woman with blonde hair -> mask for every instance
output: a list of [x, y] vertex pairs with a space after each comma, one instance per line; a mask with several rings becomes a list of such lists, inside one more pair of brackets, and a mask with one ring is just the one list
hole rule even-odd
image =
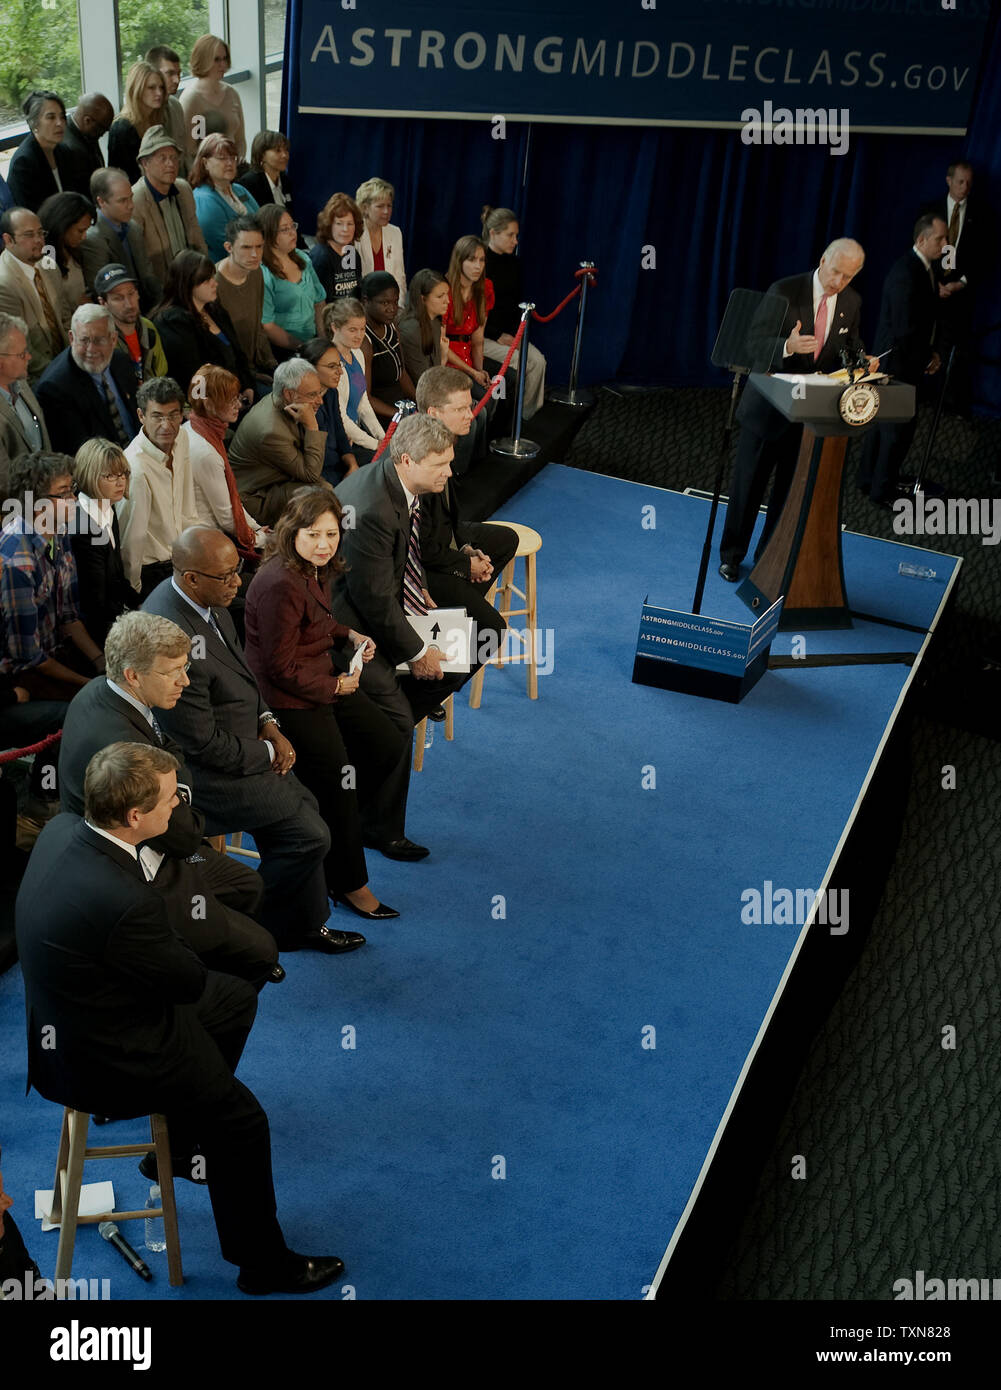
[[84, 442], [75, 455], [74, 478], [77, 490], [77, 519], [70, 538], [77, 569], [81, 615], [85, 628], [98, 646], [102, 647], [112, 623], [124, 612], [139, 607], [140, 598], [126, 578], [122, 557], [119, 522], [115, 506], [128, 495], [130, 470], [128, 461], [119, 445], [103, 438], [94, 438]]
[[355, 200], [362, 212], [364, 227], [357, 241], [362, 277], [376, 271], [385, 271], [393, 275], [399, 285], [401, 306], [405, 301], [407, 289], [401, 228], [391, 222], [395, 192], [393, 185], [381, 178], [373, 177], [362, 183], [356, 191]]
[[126, 78], [122, 110], [110, 128], [108, 136], [108, 166], [123, 169], [131, 184], [138, 182], [141, 176], [138, 158], [142, 137], [151, 126], [162, 124], [165, 118], [167, 95], [165, 79], [159, 71], [149, 63], [141, 60], [133, 65]]
[[[522, 321], [519, 305], [525, 298], [522, 285], [522, 262], [515, 254], [519, 237], [519, 224], [513, 210], [485, 205], [481, 213], [484, 235], [487, 241], [485, 275], [493, 286], [495, 298], [494, 308], [489, 312], [485, 326], [483, 349], [485, 361], [501, 365]], [[541, 407], [544, 398], [546, 361], [540, 351], [530, 341], [527, 359], [527, 371], [523, 407], [523, 419], [527, 420]], [[513, 382], [520, 367], [521, 349], [512, 356], [510, 367]], [[514, 388], [509, 381], [508, 394], [514, 395]]]
[[236, 89], [222, 80], [231, 65], [230, 49], [225, 41], [208, 33], [197, 39], [192, 48], [190, 58], [190, 70], [194, 79], [181, 91], [180, 100], [185, 117], [191, 158], [195, 155], [200, 141], [213, 132], [225, 134], [235, 145], [237, 161], [242, 162], [246, 155], [246, 137], [242, 104]]

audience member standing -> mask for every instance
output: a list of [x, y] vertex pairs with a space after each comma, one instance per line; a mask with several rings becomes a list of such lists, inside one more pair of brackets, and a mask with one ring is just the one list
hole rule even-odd
[[264, 238], [257, 217], [246, 215], [229, 222], [224, 245], [228, 254], [216, 265], [218, 301], [230, 316], [240, 345], [259, 382], [269, 384], [277, 362], [263, 324], [264, 280], [262, 269]]
[[180, 100], [185, 116], [189, 142], [189, 153], [193, 156], [197, 153], [199, 142], [209, 135], [223, 133], [233, 144], [237, 162], [242, 162], [246, 155], [246, 142], [242, 104], [236, 89], [223, 81], [231, 62], [228, 44], [212, 35], [203, 35], [193, 45], [190, 60], [190, 69], [194, 80], [188, 83], [181, 95]]
[[363, 215], [364, 226], [357, 243], [360, 259], [361, 276], [365, 276], [375, 271], [388, 271], [395, 279], [399, 288], [399, 299], [401, 304], [405, 302], [407, 292], [402, 233], [391, 221], [395, 196], [393, 185], [380, 178], [369, 178], [357, 189], [355, 199]]
[[129, 492], [120, 509], [123, 560], [126, 579], [144, 600], [160, 582], [172, 575], [171, 548], [181, 532], [198, 523], [187, 436], [181, 434], [185, 396], [183, 388], [171, 377], [145, 382], [137, 393], [137, 408], [142, 429], [124, 452], [130, 466]]
[[[287, 172], [290, 155], [290, 147], [287, 137], [280, 131], [265, 130], [259, 132], [252, 141], [250, 168], [242, 177], [242, 183], [256, 200], [261, 208], [274, 204], [285, 209], [294, 218], [291, 184]], [[297, 236], [297, 247], [305, 252], [308, 246], [300, 227]]]
[[54, 195], [42, 204], [38, 216], [46, 233], [46, 242], [51, 248], [60, 277], [60, 315], [64, 331], [68, 331], [73, 312], [88, 299], [87, 290], [80, 249], [88, 231], [94, 222], [95, 210], [89, 198], [77, 192], [67, 192]]
[[139, 290], [142, 307], [148, 312], [160, 295], [161, 283], [150, 264], [141, 227], [132, 221], [134, 203], [131, 182], [123, 171], [114, 166], [96, 171], [91, 180], [92, 196], [97, 208], [97, 220], [88, 231], [80, 248], [86, 283], [92, 290], [97, 272], [106, 264], [123, 264], [134, 274]]
[[13, 208], [0, 215], [0, 228], [4, 248], [0, 258], [0, 310], [22, 319], [28, 327], [29, 375], [32, 380], [39, 378], [46, 368], [66, 347], [67, 337], [62, 318], [61, 276], [57, 268], [44, 268], [41, 264], [45, 246], [44, 230], [36, 213], [24, 208]]
[[310, 258], [296, 249], [296, 225], [287, 211], [275, 205], [263, 208], [257, 218], [264, 236], [263, 266], [264, 296], [262, 311], [264, 329], [277, 356], [295, 353], [302, 343], [322, 332], [326, 296]]
[[48, 196], [73, 188], [73, 163], [61, 148], [66, 128], [66, 110], [63, 101], [54, 91], [40, 90], [29, 94], [22, 107], [28, 126], [28, 132], [14, 151], [7, 173], [7, 181], [14, 206], [37, 210]]
[[157, 125], [147, 129], [140, 146], [138, 160], [143, 175], [133, 186], [133, 220], [139, 226], [154, 273], [161, 282], [165, 281], [170, 262], [185, 248], [206, 252], [206, 244], [197, 216], [193, 193], [186, 181], [178, 177], [180, 165], [180, 147], [163, 126]]
[[[520, 258], [514, 254], [518, 245], [519, 225], [511, 209], [485, 207], [482, 216], [484, 233], [487, 238], [485, 273], [494, 289], [494, 307], [490, 310], [485, 324], [483, 350], [485, 360], [502, 364], [521, 323], [520, 303], [524, 301]], [[544, 401], [546, 360], [530, 341], [523, 407], [523, 420], [529, 419], [541, 406]], [[511, 358], [508, 394], [513, 397], [516, 387], [512, 384], [520, 367], [522, 353], [520, 349]]]
[[223, 257], [226, 227], [237, 216], [258, 213], [258, 203], [242, 184], [234, 182], [237, 168], [237, 146], [226, 135], [214, 134], [206, 137], [199, 146], [192, 170], [190, 182], [193, 189], [198, 220], [211, 258], [216, 262]]
[[108, 98], [98, 93], [89, 93], [80, 97], [76, 107], [68, 116], [61, 148], [70, 162], [70, 176], [65, 188], [89, 197], [91, 175], [99, 168], [104, 167], [105, 161], [99, 141], [109, 130], [114, 120], [114, 110]]
[[162, 74], [148, 62], [140, 61], [132, 66], [127, 76], [122, 111], [109, 130], [108, 151], [110, 164], [122, 170], [128, 178], [130, 185], [135, 184], [140, 178], [138, 159], [142, 138], [151, 127], [162, 125], [167, 97], [166, 85]]
[[187, 394], [192, 378], [200, 365], [210, 362], [238, 375], [246, 404], [251, 404], [255, 397], [255, 377], [243, 352], [234, 326], [225, 310], [217, 301], [218, 289], [213, 262], [202, 253], [187, 249], [181, 252], [170, 264], [161, 302], [155, 309], [153, 317], [161, 336], [171, 372]]
[[357, 296], [361, 278], [358, 252], [354, 244], [361, 236], [364, 224], [361, 212], [356, 203], [347, 194], [338, 192], [331, 197], [320, 211], [317, 222], [316, 243], [308, 252], [325, 292], [327, 301]]

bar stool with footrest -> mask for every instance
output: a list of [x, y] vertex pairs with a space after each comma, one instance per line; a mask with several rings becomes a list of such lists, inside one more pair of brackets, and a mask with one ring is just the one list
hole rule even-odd
[[[470, 686], [470, 707], [477, 710], [480, 706], [486, 665], [500, 666], [521, 663], [528, 665], [528, 693], [530, 699], [538, 699], [537, 650], [536, 634], [538, 630], [536, 556], [542, 545], [542, 537], [533, 529], [521, 524], [505, 520], [502, 524], [518, 535], [518, 547], [514, 555], [486, 595], [487, 601], [495, 605], [498, 588], [500, 592], [499, 612], [506, 622], [512, 617], [527, 616], [527, 633], [518, 634], [522, 650], [511, 655], [505, 654], [503, 650], [483, 664], [474, 676]], [[514, 583], [515, 564], [519, 557], [525, 560], [525, 591], [518, 589]], [[525, 603], [525, 607], [517, 609], [511, 607], [513, 594]]]

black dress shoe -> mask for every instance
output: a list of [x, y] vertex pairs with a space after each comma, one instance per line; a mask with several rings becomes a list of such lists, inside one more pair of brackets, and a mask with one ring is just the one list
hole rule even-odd
[[435, 708], [427, 712], [427, 718], [436, 723], [444, 722], [447, 716], [447, 713], [443, 705], [440, 705]]
[[[173, 1177], [178, 1178], [183, 1178], [198, 1185], [205, 1185], [207, 1180], [203, 1177], [193, 1177], [193, 1162], [196, 1157], [201, 1160], [203, 1155], [190, 1154], [185, 1156], [172, 1156]], [[141, 1160], [137, 1167], [143, 1177], [154, 1183], [159, 1183], [158, 1166], [155, 1151], [150, 1150]]]
[[285, 980], [286, 976], [286, 972], [280, 964], [276, 963], [271, 969], [267, 977], [267, 982], [272, 983], [279, 983]]
[[414, 861], [422, 859], [428, 856], [430, 852], [428, 848], [418, 845], [406, 838], [402, 838], [397, 840], [377, 845], [369, 845], [368, 847], [377, 849], [386, 857], [394, 860], [405, 861]]
[[323, 925], [283, 946], [282, 950], [289, 951], [308, 949], [330, 954], [345, 953], [356, 949], [365, 944], [366, 938], [359, 933], [332, 930]]
[[728, 582], [733, 583], [738, 581], [740, 572], [739, 565], [725, 562], [719, 565], [718, 574]]
[[338, 1280], [344, 1272], [344, 1262], [337, 1257], [306, 1257], [289, 1252], [288, 1263], [272, 1271], [241, 1270], [236, 1282], [239, 1289], [244, 1293], [257, 1296], [274, 1293], [303, 1294], [317, 1291]]
[[383, 903], [379, 903], [374, 911], [367, 911], [359, 908], [346, 897], [337, 895], [334, 900], [337, 905], [346, 907], [359, 916], [367, 920], [385, 920], [400, 917], [398, 911]]

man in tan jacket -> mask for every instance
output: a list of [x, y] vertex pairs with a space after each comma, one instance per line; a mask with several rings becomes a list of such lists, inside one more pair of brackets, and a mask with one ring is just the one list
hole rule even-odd
[[325, 393], [313, 366], [304, 359], [292, 357], [275, 368], [273, 393], [257, 403], [242, 420], [229, 447], [229, 459], [244, 507], [263, 526], [274, 525], [294, 492], [303, 485], [327, 485], [322, 476], [327, 433], [317, 428], [316, 411]]
[[7, 498], [8, 465], [21, 456], [37, 450], [51, 452], [51, 445], [42, 410], [27, 383], [29, 352], [27, 348], [27, 326], [24, 320], [0, 311], [0, 496]]
[[30, 352], [28, 370], [32, 381], [40, 376], [51, 361], [69, 345], [60, 315], [61, 278], [57, 267], [45, 268], [41, 264], [44, 251], [44, 233], [37, 215], [28, 209], [10, 208], [0, 216], [0, 229], [4, 248], [0, 258], [0, 310], [23, 320], [27, 327], [27, 348]]
[[163, 283], [166, 279], [168, 266], [180, 250], [190, 248], [206, 253], [206, 243], [197, 220], [193, 195], [189, 183], [178, 177], [181, 150], [174, 138], [160, 124], [147, 129], [140, 146], [138, 161], [144, 176], [132, 187], [134, 203], [132, 220], [139, 225], [154, 274]]

